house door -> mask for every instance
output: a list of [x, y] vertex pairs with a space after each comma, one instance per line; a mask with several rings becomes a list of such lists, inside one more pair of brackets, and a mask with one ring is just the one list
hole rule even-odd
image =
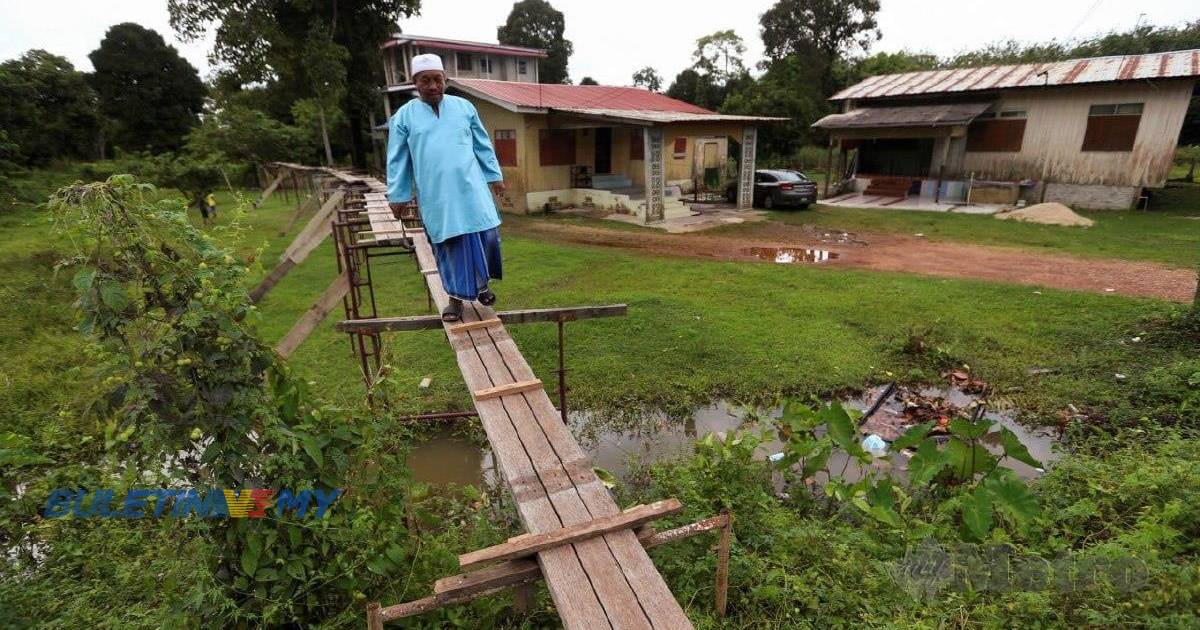
[[594, 172], [597, 174], [611, 174], [612, 128], [595, 128], [595, 135], [594, 162]]

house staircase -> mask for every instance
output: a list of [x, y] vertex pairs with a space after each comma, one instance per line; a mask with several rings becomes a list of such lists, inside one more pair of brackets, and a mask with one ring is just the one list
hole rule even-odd
[[915, 179], [911, 177], [881, 176], [872, 176], [868, 185], [862, 194], [865, 196], [871, 196], [905, 198], [907, 197], [911, 189]]

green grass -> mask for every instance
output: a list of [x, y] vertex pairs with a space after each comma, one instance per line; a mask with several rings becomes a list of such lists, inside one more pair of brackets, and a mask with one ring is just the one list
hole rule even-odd
[[[914, 334], [941, 348], [937, 357], [959, 359], [1033, 409], [1046, 412], [1071, 402], [1106, 405], [1129, 395], [1130, 381], [1115, 381], [1113, 373], [1134, 375], [1179, 358], [1180, 350], [1124, 343], [1131, 336], [1154, 337], [1152, 321], [1176, 308], [1158, 301], [989, 283], [874, 272], [650, 257], [605, 249], [551, 244], [510, 234], [505, 235], [506, 279], [498, 285], [502, 309], [624, 302], [629, 304], [629, 317], [568, 324], [567, 352], [573, 406], [692, 405], [720, 397], [758, 401], [779, 393], [813, 394], [852, 388], [893, 377], [936, 378], [926, 359], [899, 352]], [[52, 273], [55, 243], [39, 210], [20, 205], [1, 214], [0, 263], [8, 270], [10, 299], [0, 306], [0, 345], [18, 364], [42, 367], [13, 372], [43, 381], [72, 364], [68, 279]], [[389, 373], [403, 404], [415, 411], [465, 407], [470, 401], [450, 351], [440, 331], [392, 333], [385, 337]], [[337, 308], [292, 357], [292, 364], [323, 394], [345, 405], [362, 404], [362, 382], [346, 336], [331, 329], [343, 313]], [[279, 340], [336, 275], [331, 243], [327, 240], [261, 302], [259, 329], [269, 341]], [[241, 218], [240, 253], [262, 248], [260, 277], [268, 272], [312, 210], [284, 237], [279, 236], [295, 205], [278, 196]], [[426, 313], [425, 294], [410, 258], [375, 258], [373, 269], [380, 316]], [[553, 388], [556, 353], [554, 326], [535, 324], [512, 327], [512, 333], [536, 372]], [[233, 217], [234, 198], [218, 192], [220, 218], [213, 232], [220, 241], [233, 238], [224, 228]], [[887, 221], [926, 220], [916, 213], [872, 213]], [[823, 211], [782, 215], [794, 221], [828, 215]], [[1051, 376], [1027, 377], [1029, 367], [1055, 368]], [[960, 216], [929, 215], [959, 229]], [[432, 387], [421, 391], [416, 385], [425, 375], [434, 378]], [[1006, 229], [1038, 228], [983, 219]], [[839, 211], [834, 217], [867, 216], [868, 211]], [[46, 395], [62, 395], [43, 384]]]
[[[818, 205], [807, 211], [775, 211], [770, 215], [773, 220], [789, 224], [810, 225], [855, 232], [914, 234], [921, 233], [928, 239], [1013, 247], [1088, 257], [1151, 261], [1179, 267], [1193, 267], [1200, 263], [1200, 218], [1200, 186], [1164, 189], [1156, 198], [1150, 211], [1084, 211], [1079, 213], [1096, 221], [1091, 228], [1064, 227], [997, 220], [989, 216], [913, 211], [847, 208]], [[759, 224], [748, 223], [719, 228], [714, 233], [734, 234], [762, 229]]]

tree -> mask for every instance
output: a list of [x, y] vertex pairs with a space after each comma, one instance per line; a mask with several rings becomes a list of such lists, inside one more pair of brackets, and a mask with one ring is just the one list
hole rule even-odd
[[220, 82], [227, 87], [266, 84], [275, 115], [289, 117], [293, 102], [306, 98], [320, 98], [315, 87], [330, 81], [329, 77], [313, 76], [318, 69], [305, 67], [310, 55], [304, 54], [315, 30], [326, 29], [331, 45], [346, 51], [340, 58], [345, 74], [345, 89], [338, 102], [346, 117], [351, 156], [355, 166], [365, 168], [368, 143], [364, 133], [368, 125], [369, 113], [378, 110], [378, 88], [383, 79], [379, 46], [391, 37], [400, 18], [410, 16], [419, 10], [420, 0], [314, 0], [306, 2], [278, 2], [274, 0], [168, 0], [172, 28], [186, 41], [196, 40], [215, 27], [215, 41], [209, 59], [226, 70]]
[[[870, 44], [881, 36], [875, 17], [880, 7], [880, 0], [780, 0], [760, 17], [762, 39], [769, 59], [778, 60], [794, 55], [805, 55], [830, 68], [840, 58], [869, 49]], [[820, 82], [825, 96], [831, 95], [839, 86], [831, 73], [825, 73]]]
[[790, 156], [800, 147], [814, 142], [816, 138], [809, 124], [830, 111], [830, 107], [821, 91], [820, 78], [827, 70], [822, 66], [810, 63], [801, 56], [791, 56], [770, 63], [762, 77], [731, 92], [720, 109], [721, 113], [746, 115], [785, 116], [791, 119], [785, 123], [766, 125], [759, 128], [759, 142], [763, 155]]
[[599, 85], [598, 82], [589, 76], [585, 76], [580, 80], [579, 85]]
[[632, 82], [635, 87], [643, 87], [653, 92], [659, 92], [662, 86], [662, 78], [654, 68], [650, 66], [646, 66], [635, 72], [632, 77]]
[[100, 111], [111, 123], [107, 140], [116, 146], [129, 151], [147, 150], [155, 153], [177, 149], [190, 129], [197, 125], [204, 100], [205, 88], [196, 69], [156, 32], [133, 23], [121, 23], [110, 28], [98, 48], [88, 55], [96, 72], [89, 76], [99, 98]]
[[830, 60], [860, 49], [865, 52], [881, 35], [874, 16], [880, 9], [880, 0], [780, 0], [761, 16], [762, 36], [768, 58], [778, 59], [794, 54], [809, 52], [809, 44]]
[[696, 48], [693, 54], [693, 69], [712, 78], [713, 83], [723, 86], [732, 78], [747, 73], [741, 57], [746, 49], [743, 39], [732, 30], [723, 30], [702, 37], [696, 40]]
[[573, 44], [568, 40], [564, 39], [565, 21], [563, 14], [554, 8], [545, 0], [520, 0], [514, 4], [505, 24], [497, 28], [497, 37], [500, 44], [537, 48], [545, 50], [549, 56], [538, 61], [539, 80], [543, 83], [569, 83], [568, 62], [573, 50]]
[[189, 134], [186, 143], [186, 152], [195, 156], [219, 156], [218, 160], [241, 164], [258, 164], [271, 161], [292, 161], [304, 159], [304, 130], [281, 123], [259, 110], [235, 103], [224, 103], [219, 110], [205, 116], [203, 123]]
[[8, 149], [12, 161], [23, 166], [42, 165], [57, 158], [86, 158], [95, 155], [99, 124], [96, 95], [83, 74], [75, 69], [67, 59], [41, 50], [30, 50], [17, 59], [0, 63], [0, 128], [7, 132], [8, 142], [17, 146]]

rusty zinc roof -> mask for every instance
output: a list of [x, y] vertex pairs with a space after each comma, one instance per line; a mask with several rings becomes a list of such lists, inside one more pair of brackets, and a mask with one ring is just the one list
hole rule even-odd
[[1150, 79], [1200, 77], [1200, 49], [1171, 52], [1089, 58], [1053, 62], [922, 71], [872, 76], [833, 95], [829, 100], [865, 99], [925, 94], [957, 93], [1012, 88], [1068, 85]]
[[834, 129], [896, 127], [930, 127], [960, 125], [967, 124], [990, 107], [991, 103], [961, 103], [917, 106], [873, 107], [858, 108], [845, 113], [827, 115], [814, 123], [812, 127]]

